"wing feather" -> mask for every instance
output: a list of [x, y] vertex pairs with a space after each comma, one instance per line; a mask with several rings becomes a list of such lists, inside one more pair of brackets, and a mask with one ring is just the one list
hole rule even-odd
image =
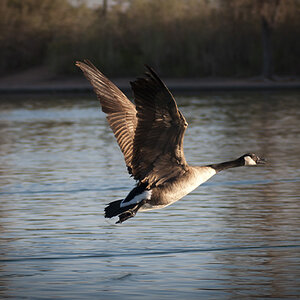
[[89, 61], [83, 62], [76, 62], [76, 64], [83, 72], [85, 76], [90, 82], [93, 87], [96, 94], [101, 103], [102, 111], [107, 114], [107, 119], [109, 124], [113, 131], [121, 150], [123, 153], [129, 172], [132, 168], [133, 144], [135, 132], [137, 124], [136, 109], [134, 104], [107, 78]]
[[158, 76], [151, 68], [147, 67], [149, 71], [144, 78], [139, 78], [131, 84], [134, 93], [138, 120], [134, 141], [132, 167], [132, 171], [134, 178], [143, 182], [147, 182], [149, 186], [158, 185], [181, 173], [185, 172], [187, 165], [183, 151], [183, 139], [186, 128], [188, 124], [183, 116], [178, 109], [174, 98], [168, 89]]

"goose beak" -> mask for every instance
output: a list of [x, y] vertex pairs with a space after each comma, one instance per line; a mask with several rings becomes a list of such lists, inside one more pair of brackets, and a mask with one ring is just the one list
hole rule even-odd
[[261, 165], [266, 164], [266, 160], [263, 158], [259, 158], [258, 156], [258, 159], [256, 163], [258, 164], [256, 165]]

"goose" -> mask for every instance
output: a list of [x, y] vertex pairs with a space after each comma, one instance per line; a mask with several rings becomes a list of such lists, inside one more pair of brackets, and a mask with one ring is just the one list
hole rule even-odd
[[121, 92], [119, 88], [106, 77], [87, 59], [83, 62], [77, 61], [76, 65], [82, 70], [85, 76], [90, 82], [100, 102], [103, 112], [107, 115], [107, 119], [124, 157], [128, 172], [137, 182], [135, 186], [125, 198], [111, 202], [105, 207], [105, 218], [119, 217], [117, 223], [121, 223], [135, 216], [138, 211], [163, 208], [179, 200], [216, 174], [225, 169], [243, 166], [252, 166], [262, 164], [266, 161], [253, 153], [247, 153], [234, 160], [203, 166], [190, 166], [186, 161], [183, 150], [183, 139], [188, 123], [178, 108], [175, 100], [170, 91], [152, 68], [147, 66], [145, 76], [130, 82], [133, 91], [135, 105]]

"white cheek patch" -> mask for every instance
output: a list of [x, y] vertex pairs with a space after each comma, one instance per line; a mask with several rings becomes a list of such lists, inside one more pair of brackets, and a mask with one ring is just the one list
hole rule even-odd
[[144, 192], [135, 196], [134, 198], [127, 202], [123, 202], [123, 201], [121, 202], [120, 207], [124, 207], [129, 205], [136, 204], [140, 202], [145, 199], [149, 200], [151, 197], [152, 191], [150, 190], [145, 190]]
[[245, 165], [249, 165], [248, 166], [252, 165], [256, 165], [256, 163], [250, 156], [246, 156], [244, 157], [245, 163]]

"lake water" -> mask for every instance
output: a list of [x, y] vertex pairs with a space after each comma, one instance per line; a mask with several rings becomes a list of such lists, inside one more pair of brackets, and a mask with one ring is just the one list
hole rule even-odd
[[209, 94], [191, 97], [177, 97], [177, 101], [189, 124], [185, 139], [185, 155], [189, 163], [202, 165], [234, 159], [247, 152], [254, 152], [268, 160], [268, 164], [262, 167], [237, 168], [222, 172], [175, 204], [161, 210], [139, 213], [133, 218], [118, 226], [104, 219], [102, 210], [108, 202], [125, 197], [135, 183], [127, 174], [121, 153], [95, 97], [19, 97], [1, 97], [0, 110], [0, 182], [1, 186], [0, 199], [0, 298], [24, 299], [199, 299], [300, 298], [300, 94], [295, 92], [287, 93], [252, 93]]

